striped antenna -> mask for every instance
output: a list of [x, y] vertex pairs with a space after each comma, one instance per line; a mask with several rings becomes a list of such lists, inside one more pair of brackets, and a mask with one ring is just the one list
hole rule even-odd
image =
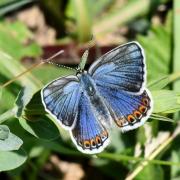
[[52, 64], [57, 66], [60, 67], [72, 70], [76, 70], [77, 69], [73, 68], [63, 65], [62, 65], [54, 62], [51, 60], [58, 56], [64, 52], [64, 50], [61, 50], [59, 51], [50, 57], [44, 60], [41, 60], [45, 63]]

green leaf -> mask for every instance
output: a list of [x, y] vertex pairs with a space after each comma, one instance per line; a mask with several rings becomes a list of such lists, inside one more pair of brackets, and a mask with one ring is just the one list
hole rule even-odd
[[153, 112], [156, 113], [173, 113], [180, 110], [180, 95], [178, 95], [178, 94], [171, 90], [159, 90], [155, 91], [152, 91], [152, 94], [154, 102]]
[[[39, 80], [45, 84], [48, 83], [53, 80], [59, 78], [63, 76], [71, 75], [75, 75], [76, 74], [76, 70], [67, 69], [62, 67], [58, 67], [51, 65], [45, 65], [41, 66], [32, 70], [32, 74], [36, 77], [38, 77]], [[48, 73], [43, 73], [46, 72]]]
[[153, 25], [149, 32], [148, 31], [148, 36], [145, 36], [139, 35], [137, 39], [145, 50], [146, 60], [148, 73], [147, 75], [148, 81], [153, 81], [158, 79], [163, 78], [168, 75], [171, 71], [170, 66], [171, 68], [171, 57], [172, 45], [171, 47], [172, 41], [172, 33], [171, 31], [172, 27], [171, 22], [172, 24], [172, 13], [169, 13], [166, 22], [165, 26], [163, 25]]
[[0, 141], [3, 140], [7, 139], [9, 135], [10, 131], [8, 127], [9, 126], [4, 125], [0, 125]]
[[16, 23], [0, 22], [0, 50], [8, 54], [14, 58], [18, 60], [19, 60], [23, 57], [31, 56], [32, 57], [37, 57], [42, 54], [42, 49], [38, 45], [33, 42], [29, 43], [26, 46], [25, 43], [30, 39], [32, 39], [33, 35], [28, 29], [22, 22], [16, 22], [18, 21], [14, 22]]
[[164, 173], [162, 168], [160, 167], [162, 166], [150, 164], [144, 168], [141, 172], [142, 173], [140, 173], [133, 179], [138, 180], [145, 180], [143, 179], [149, 180], [153, 180], [157, 179], [160, 180], [164, 180]]
[[180, 78], [180, 72], [177, 72], [163, 77], [161, 77], [157, 79], [152, 81], [148, 84], [148, 88], [151, 90], [158, 90], [162, 89], [168, 85], [168, 84], [177, 80]]
[[126, 23], [132, 20], [132, 19], [145, 14], [148, 13], [150, 2], [151, 1], [143, 0], [137, 0], [135, 1], [131, 1], [124, 6], [121, 10], [117, 9], [116, 12], [106, 14], [106, 17], [104, 14], [103, 19], [96, 21], [93, 28], [93, 34], [96, 36], [103, 36], [101, 35], [110, 31], [114, 30], [121, 25]]
[[[180, 178], [180, 168], [176, 166], [171, 166], [171, 180], [179, 180]], [[176, 162], [180, 162], [180, 150], [173, 150], [171, 153], [171, 161]]]
[[137, 142], [140, 142], [140, 144], [144, 145], [145, 141], [146, 141], [145, 130], [144, 126], [143, 126], [139, 128], [136, 136], [137, 136]]
[[18, 8], [22, 7], [22, 6], [27, 4], [33, 1], [34, 0], [19, 0], [21, 1], [17, 0], [0, 0], [3, 2], [0, 2], [0, 16], [1, 16], [12, 11], [13, 11]]
[[1, 99], [2, 95], [2, 91], [3, 89], [0, 85], [0, 101]]
[[14, 169], [20, 166], [26, 161], [27, 157], [27, 156], [24, 150], [20, 149], [21, 150], [13, 151], [0, 151], [0, 171], [6, 171]]
[[[10, 79], [11, 78], [18, 75], [27, 70], [23, 65], [11, 56], [4, 52], [0, 50], [0, 72], [6, 77]], [[42, 85], [41, 82], [29, 72], [29, 73], [25, 75], [18, 79], [18, 80], [23, 86], [27, 86], [27, 85], [33, 89], [35, 93]]]
[[30, 88], [32, 87], [24, 87], [19, 93], [16, 100], [15, 104], [17, 105], [17, 109], [16, 116], [19, 117], [23, 114], [23, 111], [26, 105], [29, 103], [33, 96], [33, 92], [34, 93], [32, 89]]
[[88, 6], [87, 1], [76, 0], [72, 0], [73, 8], [76, 15], [74, 18], [76, 18], [77, 26], [77, 30], [78, 40], [81, 42], [85, 42], [90, 40], [92, 35], [91, 32], [91, 27], [92, 21], [91, 17], [90, 13], [91, 14], [88, 8]]
[[21, 146], [23, 143], [23, 142], [20, 138], [15, 135], [11, 133], [10, 132], [8, 138], [4, 140], [0, 140], [0, 151], [7, 151], [18, 150]]
[[42, 92], [40, 91], [39, 91], [35, 93], [30, 101], [26, 106], [25, 109], [25, 113], [27, 116], [36, 115], [42, 115], [46, 114], [46, 111], [44, 110], [44, 106], [43, 106], [40, 93]]
[[[176, 72], [180, 72], [180, 52], [179, 54], [180, 48], [180, 43], [179, 38], [180, 40], [180, 33], [179, 35], [180, 29], [180, 15], [179, 11], [180, 7], [180, 1], [178, 0], [174, 0], [174, 4], [173, 2], [174, 8], [174, 14], [173, 14], [174, 16], [173, 21], [174, 25], [173, 32], [174, 30], [173, 38], [174, 36], [173, 48], [174, 46], [173, 61], [173, 71]], [[173, 88], [178, 91], [180, 87], [180, 80], [179, 80], [174, 83], [174, 87]]]
[[51, 140], [55, 139], [60, 136], [60, 133], [58, 129], [54, 123], [46, 116], [30, 116], [32, 117], [28, 117], [28, 119], [26, 119], [22, 117], [19, 118], [19, 121], [22, 127], [31, 134], [36, 137], [42, 139], [47, 140]]
[[170, 80], [169, 76], [163, 76], [165, 77], [161, 77], [153, 81], [148, 84], [148, 88], [151, 90], [158, 90], [162, 89], [167, 86], [170, 82]]
[[10, 109], [5, 112], [4, 113], [0, 115], [0, 124], [7, 120], [7, 119], [11, 118], [15, 116], [16, 108], [17, 107]]

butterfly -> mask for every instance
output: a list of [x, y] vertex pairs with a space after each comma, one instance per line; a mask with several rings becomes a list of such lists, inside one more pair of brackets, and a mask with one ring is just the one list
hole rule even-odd
[[101, 153], [110, 141], [110, 128], [114, 122], [123, 132], [131, 130], [143, 125], [150, 116], [152, 112], [153, 102], [151, 94], [147, 88], [145, 88], [146, 80], [146, 68], [144, 51], [139, 43], [134, 41], [115, 48], [103, 55], [94, 62], [86, 72], [84, 69], [85, 64], [88, 54], [87, 50], [83, 55], [76, 76], [72, 75], [56, 79], [45, 86], [41, 91], [41, 98], [46, 111], [53, 116], [64, 129], [69, 130], [71, 138], [78, 150], [84, 153], [90, 154]]

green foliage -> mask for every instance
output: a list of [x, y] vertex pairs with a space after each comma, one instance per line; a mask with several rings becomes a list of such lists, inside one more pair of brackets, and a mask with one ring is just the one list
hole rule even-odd
[[[105, 151], [96, 156], [85, 155], [76, 150], [71, 141], [68, 132], [63, 130], [55, 120], [46, 113], [41, 101], [40, 90], [45, 84], [54, 79], [65, 75], [75, 74], [75, 71], [63, 68], [58, 68], [51, 65], [44, 65], [34, 69], [25, 74], [19, 75], [27, 70], [22, 64], [21, 59], [28, 56], [37, 58], [41, 55], [42, 51], [38, 44], [32, 41], [33, 35], [24, 24], [17, 21], [10, 23], [3, 21], [0, 22], [0, 85], [0, 95], [0, 122], [0, 171], [8, 171], [16, 168], [16, 174], [29, 171], [32, 158], [35, 165], [29, 179], [37, 179], [39, 171], [43, 168], [44, 164], [48, 159], [53, 151], [70, 159], [87, 160], [87, 158], [91, 160], [91, 167], [96, 168], [108, 177], [119, 179], [119, 172], [124, 180], [128, 173], [138, 180], [143, 179], [165, 179], [167, 173], [162, 165], [171, 166], [166, 168], [172, 169], [170, 175], [172, 179], [178, 179], [180, 162], [179, 155], [179, 145], [175, 148], [171, 144], [179, 133], [178, 128], [179, 114], [174, 124], [173, 113], [180, 111], [180, 93], [179, 86], [174, 85], [180, 76], [179, 65], [179, 57], [178, 53], [179, 49], [179, 25], [173, 30], [176, 32], [175, 45], [175, 53], [172, 46], [173, 39], [172, 34], [172, 12], [169, 11], [164, 24], [156, 25], [152, 23], [146, 35], [138, 35], [136, 40], [140, 42], [145, 51], [148, 74], [148, 88], [151, 90], [154, 103], [153, 113], [151, 117], [151, 121], [144, 126], [134, 131], [122, 134], [115, 127], [111, 135], [111, 143]], [[89, 41], [93, 30], [97, 36], [102, 36], [110, 31], [114, 31], [118, 26], [131, 21], [137, 22], [135, 18], [140, 17], [147, 22], [146, 14], [150, 11], [149, 6], [151, 1], [131, 1], [127, 2], [121, 6], [121, 12], [118, 8], [113, 10], [111, 9], [116, 1], [112, 0], [94, 1], [86, 1], [70, 0], [67, 6], [66, 16], [72, 18], [76, 23], [74, 27], [74, 34], [80, 42]], [[145, 156], [146, 146], [155, 139], [157, 144], [160, 138], [163, 129], [170, 135], [148, 155], [150, 156]], [[180, 22], [175, 18], [176, 25]], [[157, 1], [156, 6], [160, 3], [163, 1]], [[9, 12], [12, 8], [11, 7], [5, 12]], [[9, 80], [13, 81], [10, 84]], [[146, 165], [142, 166], [143, 162]], [[175, 57], [172, 52], [176, 54]], [[60, 18], [59, 14], [57, 19]], [[26, 162], [28, 156], [28, 162]]]
[[1, 0], [0, 5], [0, 16], [4, 16], [3, 15], [17, 9], [18, 8], [22, 7], [22, 6], [27, 4], [35, 0]]
[[21, 146], [23, 144], [22, 140], [12, 133], [10, 131], [8, 127], [9, 126], [1, 125], [0, 126], [0, 151], [9, 151], [18, 150]]
[[149, 164], [149, 165], [145, 167], [141, 173], [137, 176], [136, 176], [135, 180], [144, 180], [145, 176], [146, 178], [146, 180], [156, 180], [154, 179], [163, 180], [164, 178], [164, 173], [162, 167], [158, 165]]
[[2, 140], [2, 141], [8, 138], [10, 132], [8, 127], [4, 125], [0, 125], [0, 140]]
[[[28, 57], [28, 56], [32, 57], [36, 57], [42, 53], [41, 48], [35, 43], [34, 42], [28, 43], [32, 37], [33, 36], [32, 34], [23, 23], [19, 22], [11, 23], [2, 22], [1, 20], [0, 25], [0, 51], [5, 52], [14, 58], [19, 60], [23, 57]], [[24, 43], [27, 43], [27, 45], [24, 45]], [[10, 46], [6, 46], [9, 45], [10, 43]]]
[[27, 119], [22, 117], [18, 119], [22, 127], [31, 134], [38, 138], [46, 140], [52, 140], [57, 138], [58, 136], [59, 138], [60, 133], [59, 131], [53, 122], [47, 116], [35, 117], [37, 116], [32, 116]]
[[163, 78], [171, 72], [172, 72], [172, 69], [170, 69], [172, 63], [172, 59], [171, 54], [172, 48], [171, 43], [172, 45], [172, 25], [171, 27], [172, 19], [172, 14], [170, 13], [165, 25], [166, 26], [161, 25], [155, 26], [154, 25], [148, 33], [148, 37], [139, 35], [137, 38], [140, 43], [144, 48], [146, 53], [148, 76], [147, 75], [148, 81], [160, 80], [158, 79]]
[[26, 161], [27, 157], [26, 153], [21, 149], [20, 150], [14, 151], [0, 151], [0, 171], [6, 171], [14, 169], [20, 166]]

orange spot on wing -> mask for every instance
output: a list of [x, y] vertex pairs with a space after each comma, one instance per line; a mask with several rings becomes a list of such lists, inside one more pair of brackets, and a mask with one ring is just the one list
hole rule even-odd
[[93, 139], [92, 138], [90, 142], [91, 146], [95, 146], [96, 144], [95, 140]]
[[136, 110], [137, 111], [133, 111], [135, 112], [133, 113], [136, 118], [139, 119], [141, 117], [141, 113], [140, 112]]
[[135, 119], [133, 115], [131, 114], [127, 116], [128, 123], [129, 122], [133, 122]]
[[96, 136], [95, 141], [96, 139], [96, 144], [100, 144], [101, 143], [101, 139], [100, 136]]
[[90, 141], [88, 140], [84, 140], [84, 142], [83, 143], [85, 148], [89, 148], [90, 146]]
[[144, 106], [142, 104], [139, 108], [139, 110], [141, 113], [145, 113], [147, 110], [148, 109]]

